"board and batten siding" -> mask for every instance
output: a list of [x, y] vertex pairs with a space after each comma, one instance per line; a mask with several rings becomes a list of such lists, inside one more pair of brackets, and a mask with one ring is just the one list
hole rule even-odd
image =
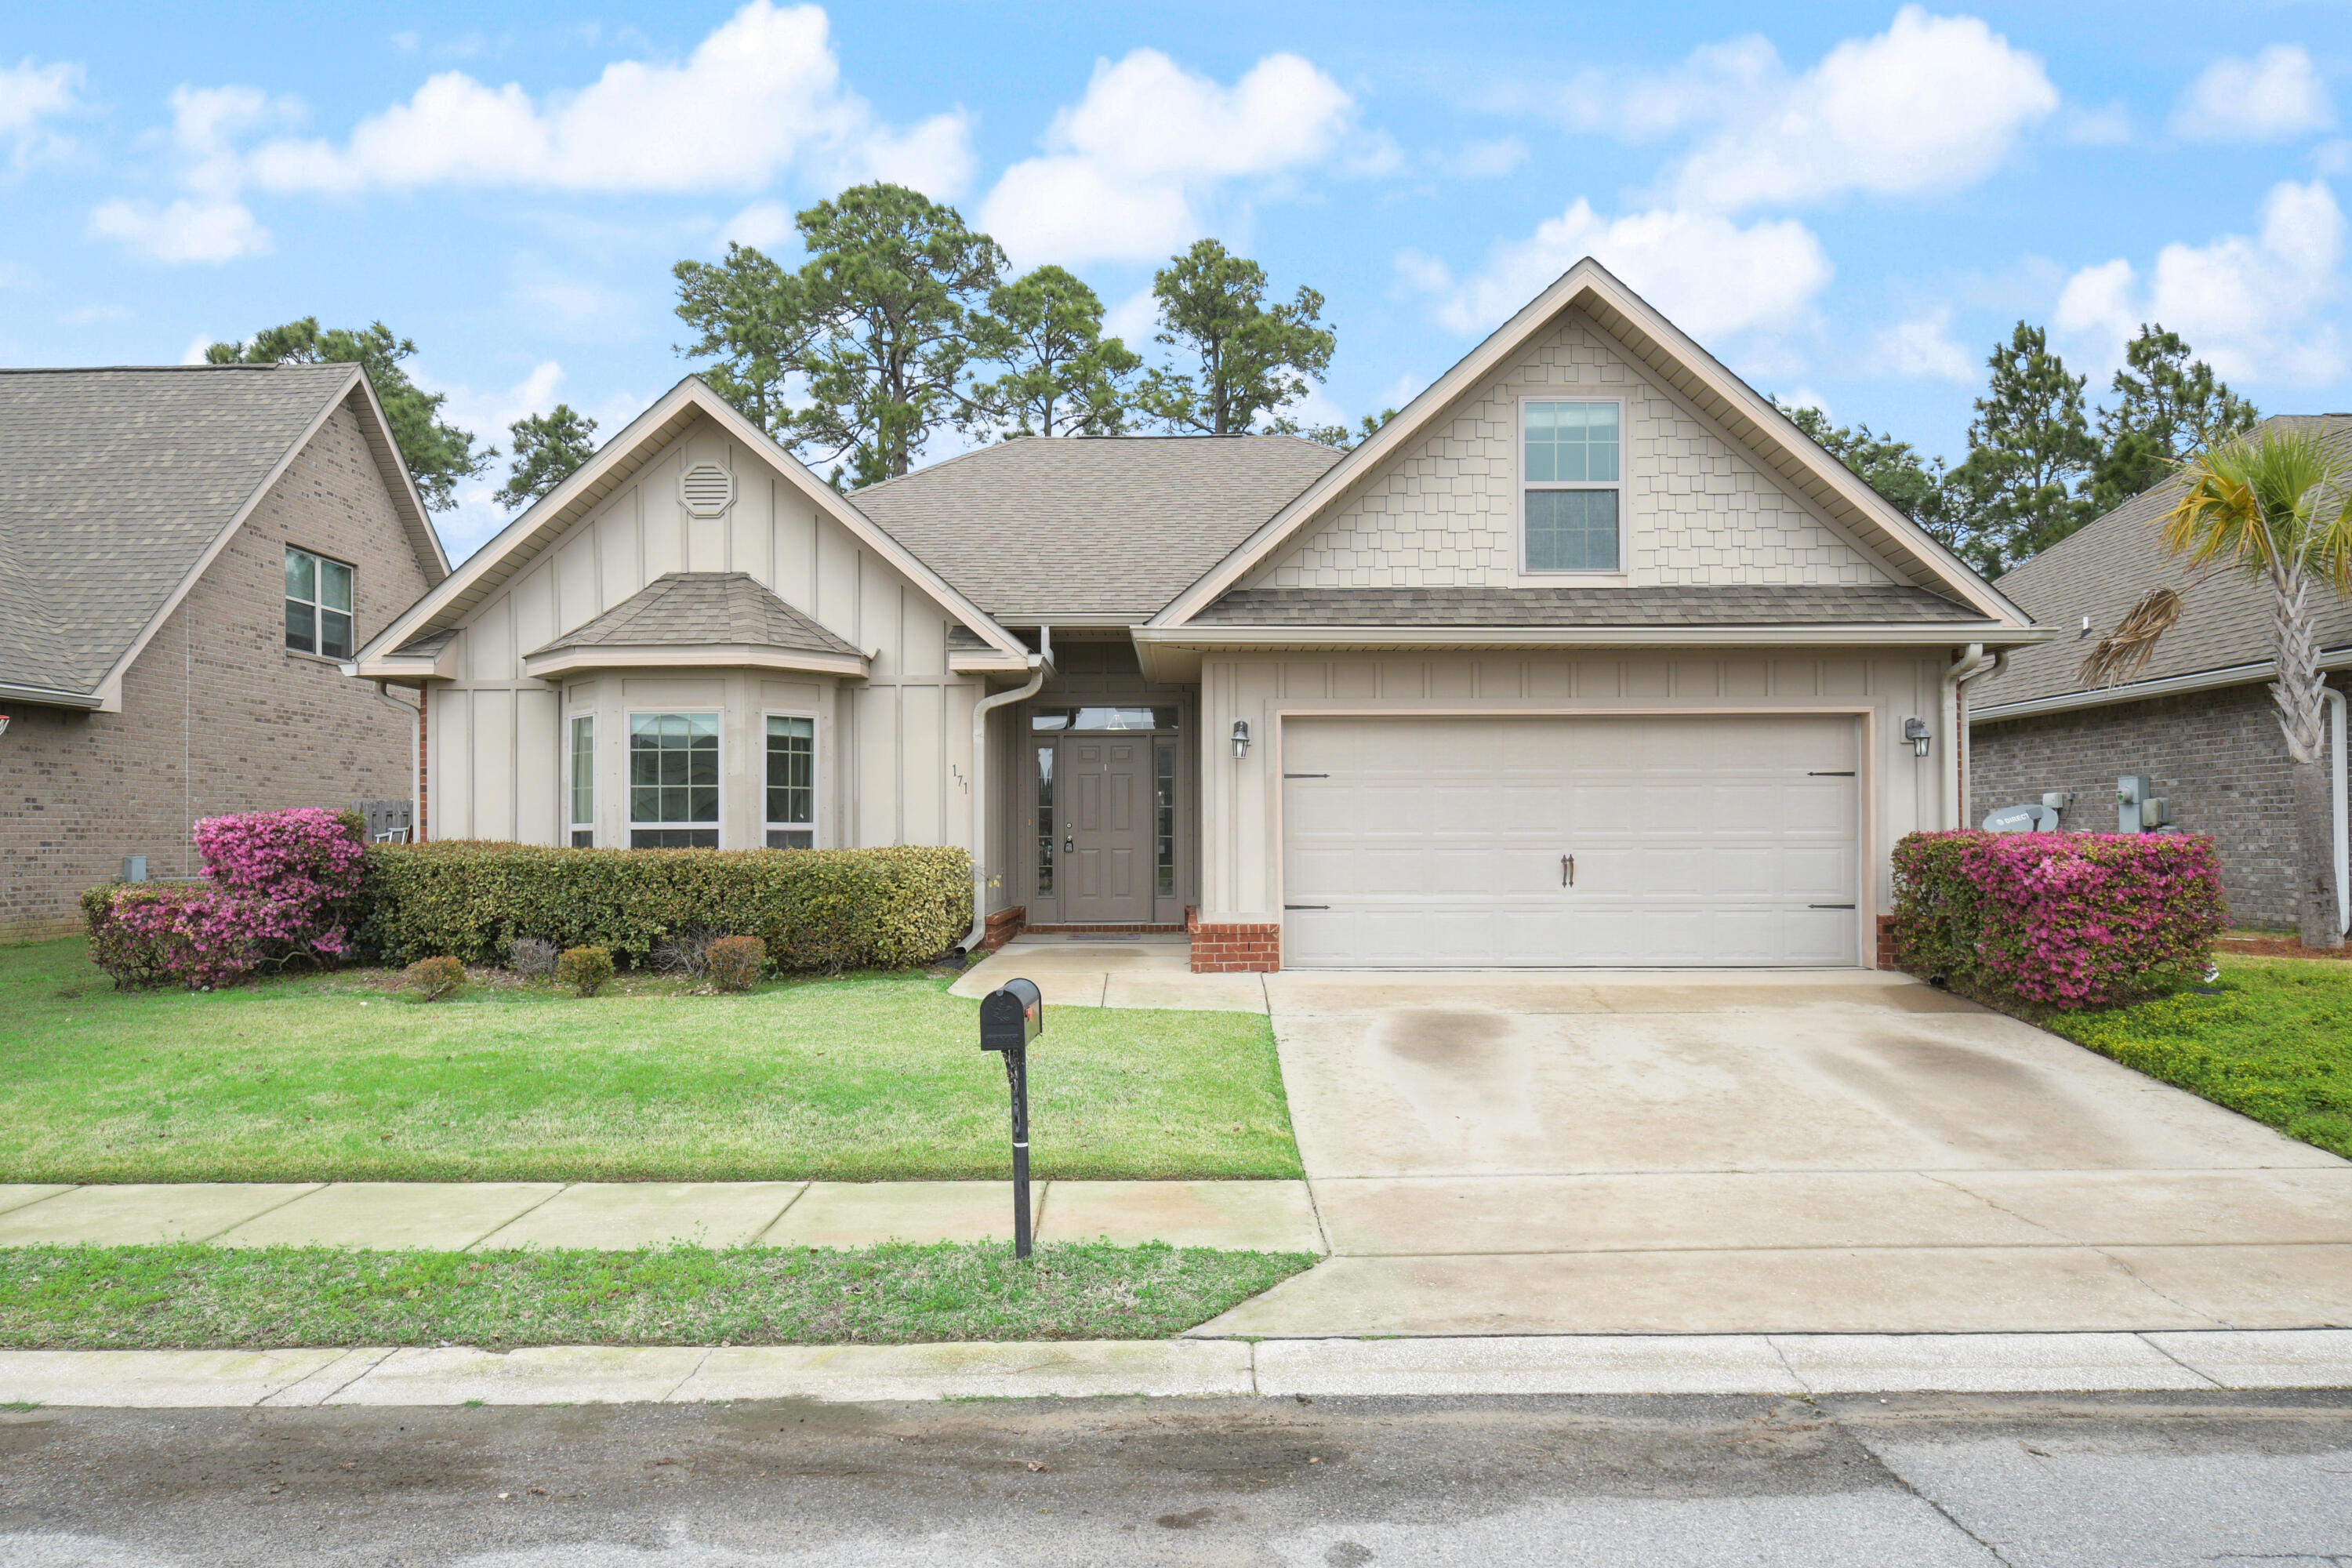
[[[982, 683], [950, 672], [946, 645], [952, 619], [933, 598], [712, 423], [692, 426], [527, 564], [460, 623], [458, 679], [431, 687], [430, 837], [565, 843], [566, 721], [579, 711], [597, 717], [597, 842], [625, 844], [625, 725], [629, 710], [714, 708], [722, 712], [722, 846], [760, 845], [763, 712], [796, 710], [817, 719], [819, 846], [970, 845], [971, 713]], [[744, 572], [872, 657], [865, 681], [772, 670], [605, 669], [557, 685], [523, 676], [521, 657], [618, 604], [667, 572]], [[737, 475], [737, 500], [719, 520], [689, 518], [677, 494], [682, 470], [709, 460]]]
[[[1205, 660], [1201, 689], [1202, 734], [1224, 737], [1236, 719], [1248, 721], [1254, 743], [1240, 761], [1223, 745], [1201, 748], [1199, 794], [1204, 820], [1220, 825], [1202, 847], [1200, 905], [1203, 921], [1246, 924], [1281, 920], [1281, 722], [1286, 714], [1610, 714], [1798, 711], [1853, 713], [1864, 721], [1861, 790], [1864, 864], [1875, 869], [1862, 889], [1861, 931], [1892, 902], [1888, 854], [1903, 835], [1940, 826], [1948, 766], [1949, 725], [1938, 718], [1945, 653], [1878, 650], [1663, 649], [1654, 651], [1564, 650], [1557, 653], [1239, 655]], [[1901, 737], [1903, 720], [1926, 717], [1936, 729], [1931, 757], [1919, 760]]]
[[[1512, 365], [1459, 402], [1453, 412], [1333, 502], [1325, 521], [1246, 576], [1244, 587], [1319, 588], [1532, 585], [1601, 581], [1640, 585], [1728, 584], [1874, 585], [1909, 580], [1836, 530], [1809, 503], [1791, 496], [1688, 403], [1643, 374], [1640, 364], [1588, 317], [1573, 311]], [[1519, 558], [1519, 406], [1523, 398], [1622, 397], [1626, 571], [1621, 574], [1523, 574]]]

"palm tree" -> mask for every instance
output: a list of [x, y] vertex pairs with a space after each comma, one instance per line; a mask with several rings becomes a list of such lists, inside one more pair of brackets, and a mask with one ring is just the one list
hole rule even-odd
[[2325, 686], [2307, 598], [2314, 582], [2340, 595], [2352, 592], [2352, 475], [2315, 434], [2273, 427], [2210, 447], [2184, 465], [2182, 493], [2159, 522], [2167, 549], [2198, 567], [2223, 563], [2270, 586], [2277, 678], [2271, 687], [2288, 751], [2300, 854], [2297, 896], [2301, 940], [2306, 947], [2337, 949], [2344, 945], [2334, 873], [2332, 791], [2325, 759]]

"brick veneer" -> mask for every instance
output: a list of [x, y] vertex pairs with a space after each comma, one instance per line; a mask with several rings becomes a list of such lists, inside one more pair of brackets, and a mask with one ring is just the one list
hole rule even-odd
[[2116, 832], [2115, 780], [2126, 773], [2147, 773], [2181, 829], [2215, 837], [2231, 921], [2249, 926], [2284, 928], [2295, 923], [2296, 837], [2288, 758], [2267, 687], [2248, 686], [1971, 725], [1970, 806], [1978, 818], [2004, 805], [2037, 802], [2045, 791], [2068, 790], [2076, 797], [2063, 817], [2068, 830]]
[[1876, 917], [1876, 935], [1875, 965], [1880, 970], [1893, 970], [1897, 967], [1895, 935], [1895, 917], [1890, 914], [1883, 914]]
[[980, 946], [982, 952], [992, 952], [1011, 942], [1024, 928], [1026, 912], [1025, 906], [1012, 906], [992, 912], [987, 916]]
[[13, 722], [0, 742], [0, 939], [32, 939], [79, 930], [78, 894], [117, 875], [121, 856], [144, 853], [151, 877], [194, 875], [193, 821], [223, 813], [298, 806], [347, 809], [360, 799], [408, 799], [415, 705], [407, 692], [381, 696], [373, 684], [345, 678], [334, 661], [284, 649], [283, 548], [290, 543], [354, 564], [356, 636], [363, 641], [424, 593], [427, 584], [356, 417], [346, 404], [329, 417], [124, 673], [121, 711], [109, 715], [6, 703]]
[[1186, 928], [1190, 937], [1191, 969], [1194, 973], [1272, 973], [1280, 970], [1280, 925], [1276, 923], [1212, 923], [1202, 921], [1196, 910], [1187, 910]]

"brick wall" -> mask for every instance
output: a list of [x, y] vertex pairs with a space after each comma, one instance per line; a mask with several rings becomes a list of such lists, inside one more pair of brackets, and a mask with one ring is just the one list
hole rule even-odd
[[982, 952], [992, 952], [1012, 941], [1023, 930], [1027, 910], [1023, 906], [1013, 906], [988, 913], [980, 946]]
[[1970, 807], [1978, 820], [2000, 806], [2038, 802], [2044, 791], [2071, 790], [2076, 797], [2063, 821], [2072, 831], [2116, 831], [2115, 780], [2127, 773], [2146, 773], [2182, 829], [2215, 837], [2232, 921], [2249, 926], [2285, 928], [2295, 922], [2293, 891], [2297, 851], [2288, 759], [2268, 689], [2259, 684], [1971, 726]]
[[1196, 909], [1187, 909], [1186, 929], [1190, 937], [1191, 970], [1194, 973], [1274, 973], [1280, 969], [1280, 924], [1213, 924], [1202, 921]]
[[337, 409], [125, 672], [121, 713], [90, 714], [7, 705], [13, 722], [0, 741], [0, 941], [60, 934], [79, 930], [78, 894], [116, 875], [122, 855], [145, 853], [151, 877], [194, 875], [193, 823], [208, 815], [303, 805], [346, 809], [361, 798], [410, 798], [414, 702], [343, 677], [334, 662], [284, 648], [283, 549], [289, 542], [354, 564], [356, 636], [364, 642], [427, 586], [354, 415]]

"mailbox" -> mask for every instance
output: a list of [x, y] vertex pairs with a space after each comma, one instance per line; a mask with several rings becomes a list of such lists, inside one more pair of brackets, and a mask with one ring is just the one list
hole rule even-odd
[[984, 997], [981, 1005], [981, 1048], [987, 1051], [1022, 1051], [1044, 1030], [1042, 995], [1034, 984], [1026, 979], [1015, 977]]

